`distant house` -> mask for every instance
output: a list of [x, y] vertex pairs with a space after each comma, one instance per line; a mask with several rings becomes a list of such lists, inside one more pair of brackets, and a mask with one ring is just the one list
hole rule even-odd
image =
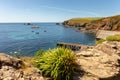
[[97, 30], [96, 39], [96, 40], [105, 39], [106, 37], [118, 34], [120, 35], [120, 32], [118, 31], [109, 31], [103, 30], [99, 30], [98, 32]]

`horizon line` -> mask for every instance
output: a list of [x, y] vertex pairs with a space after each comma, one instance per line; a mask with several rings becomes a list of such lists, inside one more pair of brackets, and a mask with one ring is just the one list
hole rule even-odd
[[50, 22], [49, 21], [47, 22], [43, 21], [45, 22], [28, 22], [24, 21], [26, 22], [0, 22], [1, 23], [58, 23], [56, 22], [63, 23], [60, 21], [58, 21], [54, 22], [56, 21]]

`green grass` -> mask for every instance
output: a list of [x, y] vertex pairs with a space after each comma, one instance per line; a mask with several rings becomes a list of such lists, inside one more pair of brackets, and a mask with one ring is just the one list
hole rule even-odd
[[99, 18], [95, 17], [97, 18], [74, 18], [69, 20], [68, 19], [69, 23], [74, 24], [79, 24], [88, 23], [94, 21], [101, 19]]
[[115, 36], [110, 36], [105, 39], [108, 41], [120, 41], [120, 35], [113, 35]]
[[96, 42], [96, 44], [100, 44], [106, 41], [120, 41], [120, 35], [112, 35], [114, 36], [109, 36], [105, 38], [107, 39], [101, 39]]
[[44, 53], [43, 55], [40, 50], [40, 54], [38, 51], [36, 55], [37, 55], [37, 59], [35, 55], [35, 66], [42, 71], [44, 76], [48, 77], [52, 77], [53, 79], [54, 80], [72, 80], [72, 76], [74, 72], [74, 70], [77, 66], [76, 61], [75, 63], [76, 58], [73, 52], [73, 51], [70, 50], [65, 48], [54, 48], [56, 49], [51, 49], [47, 51], [43, 52], [45, 51], [42, 52]]
[[37, 51], [34, 57], [35, 60], [38, 60], [43, 54], [44, 56], [45, 50], [40, 50], [38, 51]]
[[106, 41], [105, 39], [101, 39], [97, 41], [96, 40], [96, 44], [100, 44]]
[[99, 22], [103, 20], [104, 19], [106, 19], [104, 18], [114, 20], [119, 20], [120, 19], [120, 15], [116, 15], [116, 16], [105, 17], [105, 18], [101, 17], [102, 18], [98, 17], [94, 17], [82, 18], [74, 18], [67, 20], [69, 23], [70, 24], [74, 24], [72, 25], [77, 24], [81, 24], [93, 22]]
[[119, 19], [120, 17], [120, 15], [114, 15], [116, 16], [112, 16], [109, 18], [115, 19]]

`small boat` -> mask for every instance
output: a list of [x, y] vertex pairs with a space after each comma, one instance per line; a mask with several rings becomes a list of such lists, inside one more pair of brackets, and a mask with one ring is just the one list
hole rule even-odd
[[32, 26], [32, 28], [39, 28], [39, 26]]
[[39, 32], [36, 32], [36, 34], [39, 34]]
[[44, 32], [47, 32], [45, 29]]

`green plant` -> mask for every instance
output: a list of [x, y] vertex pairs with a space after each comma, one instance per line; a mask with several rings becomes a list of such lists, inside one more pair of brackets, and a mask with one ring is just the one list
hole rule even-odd
[[[72, 50], [71, 50], [64, 48], [54, 48], [56, 49], [51, 49], [45, 52], [44, 53], [42, 56], [40, 54], [39, 58], [36, 59], [35, 62], [36, 67], [42, 71], [44, 76], [49, 77], [51, 77], [55, 80], [72, 80], [72, 75], [74, 72], [74, 70], [77, 66], [76, 61], [75, 63], [76, 58]], [[35, 54], [37, 55], [40, 53]]]
[[96, 44], [100, 44], [106, 41], [105, 39], [101, 39], [97, 41], [96, 40]]
[[110, 36], [105, 39], [108, 41], [120, 41], [120, 35], [113, 35], [115, 36]]
[[106, 41], [120, 41], [120, 35], [114, 35], [106, 37], [106, 39], [101, 39], [97, 41], [96, 40], [96, 44], [100, 44]]
[[34, 57], [35, 60], [36, 58], [36, 60], [40, 58], [45, 52], [45, 50], [40, 50], [38, 51], [37, 51]]

